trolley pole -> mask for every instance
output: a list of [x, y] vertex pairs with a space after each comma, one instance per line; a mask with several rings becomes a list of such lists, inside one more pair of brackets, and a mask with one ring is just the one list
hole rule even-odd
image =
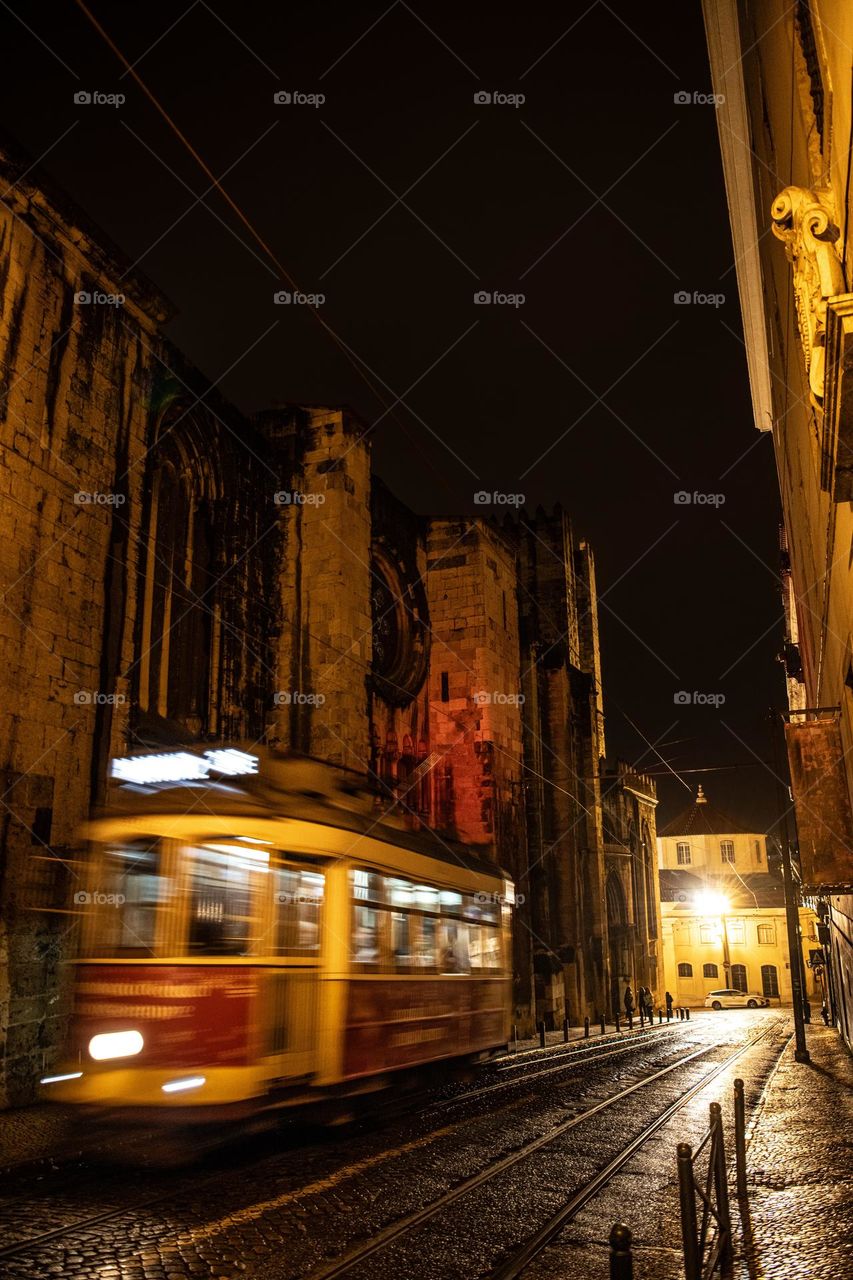
[[784, 840], [782, 850], [782, 862], [787, 931], [795, 1034], [795, 1061], [808, 1064], [811, 1060], [806, 1041], [804, 1011], [803, 1005], [804, 995], [802, 980], [802, 950], [799, 921], [798, 892], [795, 888], [790, 850], [787, 840]]
[[784, 786], [781, 769], [780, 746], [781, 718], [771, 708], [770, 715], [770, 724], [772, 756], [777, 784], [779, 819], [777, 823], [777, 832], [781, 855], [789, 957], [795, 1037], [795, 1061], [806, 1064], [811, 1061], [805, 1038], [803, 971], [798, 902], [799, 892], [794, 883], [787, 816], [788, 808], [783, 790]]

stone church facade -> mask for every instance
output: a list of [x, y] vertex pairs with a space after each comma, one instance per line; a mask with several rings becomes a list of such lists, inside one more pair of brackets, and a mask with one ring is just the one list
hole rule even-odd
[[213, 389], [163, 337], [170, 306], [64, 198], [8, 151], [0, 159], [5, 198], [0, 207], [0, 782], [0, 1030], [4, 1046], [0, 1099], [23, 1102], [63, 1037], [76, 926], [74, 895], [84, 854], [79, 826], [103, 796], [111, 756], [189, 743], [264, 743], [347, 766], [371, 780], [379, 806], [394, 804], [412, 824], [473, 845], [511, 872], [519, 897], [514, 964], [516, 1018], [521, 1034], [541, 1019], [553, 1026], [610, 1009], [613, 948], [608, 929], [608, 846], [602, 794], [625, 785], [603, 773], [604, 734], [593, 556], [560, 510], [498, 525], [474, 518], [426, 518], [404, 507], [372, 472], [366, 425], [341, 406], [288, 406], [245, 418]]

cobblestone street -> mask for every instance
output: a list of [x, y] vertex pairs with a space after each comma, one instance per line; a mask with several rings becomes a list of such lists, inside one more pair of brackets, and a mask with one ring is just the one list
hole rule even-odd
[[834, 1030], [816, 1025], [807, 1029], [811, 1064], [796, 1064], [791, 1044], [782, 1055], [755, 1116], [748, 1147], [749, 1215], [744, 1221], [739, 1244], [741, 1280], [759, 1276], [780, 1280], [793, 1274], [800, 1280], [828, 1280], [853, 1275], [853, 1140], [853, 1060]]
[[[731, 1093], [734, 1077], [743, 1077], [753, 1130], [750, 1148], [754, 1257], [763, 1260], [757, 1275], [783, 1275], [768, 1263], [789, 1231], [789, 1200], [807, 1187], [825, 1208], [803, 1224], [817, 1254], [826, 1240], [824, 1224], [838, 1234], [850, 1204], [850, 1183], [835, 1185], [830, 1202], [819, 1169], [840, 1166], [832, 1117], [848, 1104], [849, 1065], [832, 1032], [812, 1028], [816, 1065], [806, 1069], [789, 1063], [790, 1021], [782, 1012], [694, 1013], [692, 1020], [624, 1037], [528, 1049], [481, 1070], [475, 1079], [420, 1100], [401, 1116], [366, 1120], [330, 1134], [291, 1124], [275, 1134], [237, 1141], [194, 1167], [159, 1171], [149, 1153], [131, 1168], [66, 1157], [62, 1164], [7, 1173], [2, 1181], [0, 1275], [16, 1280], [62, 1275], [78, 1280], [158, 1280], [197, 1276], [277, 1280], [340, 1275], [461, 1280], [489, 1274], [517, 1255], [519, 1247], [638, 1137], [640, 1146], [523, 1271], [532, 1280], [607, 1275], [607, 1238], [612, 1222], [625, 1219], [635, 1234], [636, 1276], [665, 1280], [680, 1274], [680, 1237], [674, 1155], [677, 1141], [698, 1142], [707, 1124], [709, 1101], [722, 1101], [730, 1153], [733, 1149]], [[824, 1133], [805, 1119], [826, 1094]], [[808, 1098], [799, 1078], [804, 1071], [822, 1098]], [[670, 1106], [676, 1113], [652, 1134], [646, 1132]], [[796, 1274], [822, 1276], [830, 1272], [815, 1269]]]
[[0, 778], [0, 1280], [853, 1280], [853, 0], [709, 0], [659, 5], [600, 0], [568, 5], [438, 0], [34, 4], [0, 1]]

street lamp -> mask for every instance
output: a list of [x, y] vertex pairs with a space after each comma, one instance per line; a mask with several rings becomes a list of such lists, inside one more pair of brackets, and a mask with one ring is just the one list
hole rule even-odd
[[723, 949], [723, 964], [725, 976], [725, 985], [727, 989], [731, 989], [731, 967], [726, 914], [730, 908], [730, 902], [724, 894], [709, 890], [705, 890], [695, 895], [694, 902], [699, 912], [706, 916], [719, 916]]

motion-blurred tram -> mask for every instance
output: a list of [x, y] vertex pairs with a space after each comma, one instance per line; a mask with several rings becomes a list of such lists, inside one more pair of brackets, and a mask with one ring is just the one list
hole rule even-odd
[[344, 772], [309, 760], [228, 748], [140, 755], [113, 761], [110, 807], [88, 824], [88, 883], [74, 895], [82, 918], [71, 1053], [42, 1080], [44, 1095], [122, 1123], [213, 1123], [386, 1088], [438, 1064], [475, 1062], [506, 1045], [510, 1029], [512, 884], [498, 867], [426, 832], [414, 833], [375, 813], [375, 800]]

